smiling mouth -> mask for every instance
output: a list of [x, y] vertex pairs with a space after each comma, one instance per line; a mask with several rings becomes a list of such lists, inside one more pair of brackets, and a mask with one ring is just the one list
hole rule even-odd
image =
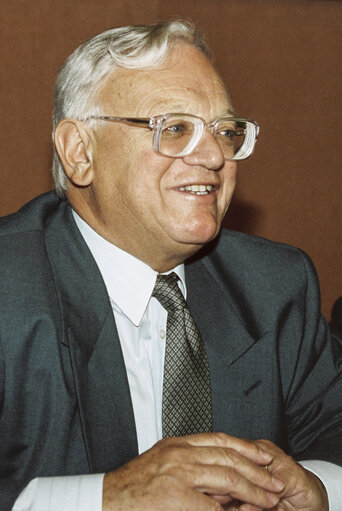
[[212, 192], [214, 186], [210, 185], [197, 185], [193, 184], [195, 185], [189, 185], [182, 187], [178, 189], [183, 192], [188, 192], [197, 195], [206, 195]]

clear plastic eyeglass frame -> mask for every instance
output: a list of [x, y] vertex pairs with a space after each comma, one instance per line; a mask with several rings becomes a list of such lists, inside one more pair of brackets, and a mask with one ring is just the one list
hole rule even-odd
[[[155, 116], [148, 118], [132, 118], [108, 116], [101, 116], [91, 115], [80, 119], [85, 122], [90, 120], [116, 122], [123, 123], [129, 126], [141, 127], [150, 129], [153, 133], [152, 146], [154, 152], [170, 157], [178, 158], [186, 156], [193, 152], [201, 139], [206, 128], [214, 135], [217, 141], [217, 128], [220, 123], [225, 121], [238, 124], [242, 126], [244, 130], [244, 141], [235, 154], [231, 156], [224, 156], [226, 160], [230, 160], [234, 161], [246, 159], [252, 154], [259, 134], [259, 127], [256, 121], [249, 119], [228, 116], [222, 117], [207, 124], [201, 117], [180, 113], [166, 113], [166, 114]], [[165, 124], [172, 119], [190, 121], [194, 126], [194, 130], [190, 141], [183, 150], [175, 154], [168, 154], [160, 150], [160, 143]]]

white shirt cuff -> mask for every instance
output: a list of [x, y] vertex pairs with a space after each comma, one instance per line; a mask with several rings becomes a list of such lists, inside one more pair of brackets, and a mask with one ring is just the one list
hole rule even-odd
[[317, 460], [307, 460], [300, 463], [302, 466], [313, 473], [321, 480], [325, 487], [327, 492], [329, 504], [329, 511], [342, 511], [342, 467], [325, 461]]
[[32, 480], [20, 494], [12, 510], [13, 511], [83, 511], [102, 511], [102, 491], [104, 474], [93, 474], [87, 475], [37, 478]]
[[[61, 508], [64, 511], [102, 511], [102, 491], [104, 474], [92, 474], [89, 475], [37, 478], [31, 481], [21, 493], [13, 507], [12, 511], [52, 511], [59, 511]], [[325, 487], [327, 492], [329, 503], [329, 511], [342, 511], [342, 467], [336, 465], [325, 461], [317, 460], [307, 460], [299, 463], [305, 468], [313, 473], [321, 480]]]

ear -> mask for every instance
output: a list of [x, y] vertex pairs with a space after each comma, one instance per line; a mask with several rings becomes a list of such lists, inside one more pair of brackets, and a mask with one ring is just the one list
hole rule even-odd
[[56, 149], [61, 160], [66, 173], [71, 182], [77, 186], [85, 187], [92, 183], [94, 174], [93, 163], [94, 143], [90, 133], [80, 121], [69, 119], [64, 119], [58, 125], [55, 131], [55, 135], [54, 139]]

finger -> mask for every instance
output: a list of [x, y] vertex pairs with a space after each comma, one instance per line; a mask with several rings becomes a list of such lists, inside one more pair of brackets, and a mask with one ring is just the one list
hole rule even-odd
[[[194, 488], [199, 492], [217, 496], [221, 496], [220, 503], [227, 503], [235, 499], [263, 508], [268, 509], [274, 507], [279, 501], [279, 497], [273, 492], [268, 491], [254, 484], [236, 471], [234, 468], [228, 467], [205, 465], [195, 467], [191, 477], [195, 481]], [[186, 468], [184, 474], [185, 479], [188, 472]]]
[[221, 489], [226, 492], [230, 499], [234, 499], [263, 509], [271, 509], [279, 503], [279, 496], [272, 492], [267, 491], [257, 486], [256, 486], [247, 479], [240, 475], [234, 470], [228, 469], [226, 472], [226, 477], [227, 481], [224, 488]]
[[240, 502], [239, 504], [239, 502], [234, 500], [234, 501], [231, 502], [222, 506], [225, 511], [239, 511]]
[[239, 506], [238, 511], [263, 511], [262, 508], [257, 507], [253, 505], [247, 504], [241, 504], [243, 505]]
[[217, 511], [222, 510], [221, 505], [216, 501], [210, 497], [204, 494], [200, 493], [196, 491], [190, 491], [184, 495], [183, 495], [182, 499], [179, 503], [179, 507], [174, 507], [175, 511], [183, 511], [186, 509], [200, 511]]
[[206, 434], [195, 435], [191, 435], [184, 437], [189, 444], [196, 446], [215, 446], [233, 449], [258, 464], [266, 465], [272, 462], [273, 455], [269, 447], [266, 443], [264, 445], [262, 442], [239, 438], [222, 433], [204, 433]]
[[280, 454], [280, 455], [284, 454], [284, 451], [272, 442], [270, 440], [264, 439], [260, 439], [255, 441], [256, 444], [264, 451], [268, 453], [273, 457]]
[[221, 481], [224, 485], [226, 474], [226, 469], [234, 470], [241, 476], [248, 480], [253, 484], [271, 492], [279, 492], [283, 490], [284, 486], [283, 482], [263, 467], [256, 464], [233, 449], [218, 447], [209, 447], [173, 448], [171, 453], [169, 452], [168, 462], [162, 470], [170, 475], [177, 477], [181, 466], [185, 484], [189, 486], [201, 486], [203, 479], [208, 484], [211, 482], [215, 485], [214, 490]]
[[211, 494], [211, 497], [218, 501], [222, 506], [225, 511], [263, 511], [262, 508], [249, 504], [245, 504], [240, 501], [235, 500], [235, 499], [227, 503], [225, 503], [221, 496], [212, 496]]
[[288, 484], [291, 480], [295, 486], [297, 480], [301, 477], [302, 467], [290, 456], [283, 451], [277, 446], [271, 442], [267, 440], [259, 440], [259, 444], [273, 456], [272, 462], [267, 465], [268, 471], [278, 476]]
[[255, 485], [272, 492], [279, 492], [284, 489], [284, 485], [283, 481], [264, 468], [256, 464], [233, 449], [225, 449], [221, 452], [222, 458], [222, 466], [227, 467], [234, 468], [239, 474], [247, 479]]

